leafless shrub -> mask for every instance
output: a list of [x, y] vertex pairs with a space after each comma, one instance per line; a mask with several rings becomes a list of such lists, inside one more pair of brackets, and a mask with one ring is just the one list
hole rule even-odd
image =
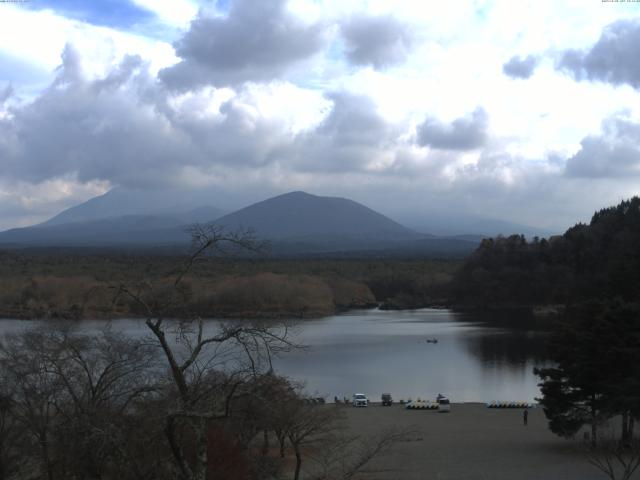
[[587, 461], [592, 465], [605, 474], [610, 480], [629, 480], [640, 465], [640, 439], [633, 439], [626, 442], [622, 442], [618, 439], [609, 437], [603, 438], [601, 437], [596, 447], [588, 447], [586, 451]]

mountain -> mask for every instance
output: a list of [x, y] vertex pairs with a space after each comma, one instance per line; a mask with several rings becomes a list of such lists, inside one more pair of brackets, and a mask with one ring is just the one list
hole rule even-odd
[[188, 243], [189, 237], [186, 231], [187, 226], [196, 223], [207, 223], [213, 221], [226, 213], [218, 208], [205, 204], [209, 197], [206, 192], [200, 191], [190, 192], [159, 190], [142, 190], [115, 188], [108, 192], [64, 211], [43, 223], [30, 227], [12, 229], [0, 233], [0, 244], [16, 246], [143, 246], [162, 246]]
[[322, 255], [349, 252], [353, 255], [422, 255], [426, 254], [447, 255], [466, 255], [478, 246], [479, 240], [442, 238], [416, 232], [361, 204], [345, 198], [319, 196], [297, 191], [274, 197], [254, 204], [218, 219], [215, 224], [230, 230], [248, 228], [254, 231], [257, 237], [271, 241], [271, 252], [276, 255]]
[[0, 244], [16, 246], [135, 246], [145, 247], [184, 244], [189, 243], [189, 236], [186, 232], [188, 226], [197, 223], [208, 223], [220, 216], [220, 210], [214, 207], [200, 207], [188, 211], [162, 215], [126, 215], [88, 220], [70, 220], [84, 217], [70, 214], [66, 217], [57, 216], [51, 221], [30, 227], [12, 229], [0, 233]]
[[125, 215], [127, 216], [87, 221], [80, 221], [62, 224], [44, 225], [13, 229], [0, 233], [0, 244], [15, 246], [61, 247], [100, 246], [147, 246], [185, 243], [188, 239], [187, 234], [178, 229], [179, 222], [172, 218], [141, 215]]
[[[272, 255], [333, 255], [342, 252], [367, 255], [422, 255], [426, 254], [449, 255], [463, 255], [471, 252], [479, 243], [479, 238], [447, 238], [418, 233], [359, 203], [345, 198], [317, 196], [302, 192], [292, 192], [265, 200], [220, 217], [220, 210], [213, 207], [199, 207], [184, 211], [177, 211], [186, 204], [176, 202], [165, 212], [151, 214], [127, 212], [158, 211], [158, 206], [146, 199], [136, 204], [136, 196], [129, 191], [111, 192], [65, 211], [45, 223], [31, 227], [10, 230], [0, 233], [0, 245], [8, 246], [69, 247], [152, 247], [183, 246], [189, 243], [188, 226], [194, 223], [213, 223], [228, 230], [252, 229], [259, 238], [270, 241]], [[163, 199], [163, 205], [167, 206], [167, 199]]]
[[436, 235], [460, 238], [464, 236], [491, 237], [500, 235], [507, 236], [514, 234], [524, 234], [527, 238], [540, 237], [547, 237], [559, 233], [551, 230], [478, 215], [440, 214], [430, 214], [425, 218], [407, 218], [404, 223], [419, 232], [428, 232]]
[[135, 215], [166, 217], [179, 219], [183, 223], [193, 223], [193, 221], [210, 221], [222, 216], [225, 212], [212, 206], [206, 192], [199, 191], [186, 193], [177, 191], [155, 190], [142, 190], [115, 188], [100, 196], [95, 197], [83, 203], [65, 210], [42, 224], [40, 226], [50, 226]]
[[293, 242], [301, 242], [310, 241], [316, 243], [331, 240], [346, 242], [400, 242], [420, 238], [424, 236], [405, 227], [379, 213], [354, 201], [342, 198], [317, 196], [302, 192], [292, 192], [262, 201], [220, 218], [215, 223], [230, 229], [251, 227], [258, 236], [266, 239]]

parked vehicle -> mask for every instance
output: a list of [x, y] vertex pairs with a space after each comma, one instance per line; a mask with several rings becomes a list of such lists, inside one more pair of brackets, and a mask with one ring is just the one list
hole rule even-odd
[[355, 407], [367, 407], [368, 405], [368, 401], [367, 396], [361, 393], [357, 393], [353, 395], [352, 406]]
[[438, 411], [441, 413], [447, 413], [451, 411], [451, 407], [449, 399], [443, 396], [439, 396], [438, 401]]
[[390, 406], [393, 404], [393, 400], [391, 394], [389, 393], [383, 393], [381, 397], [381, 402], [382, 406]]

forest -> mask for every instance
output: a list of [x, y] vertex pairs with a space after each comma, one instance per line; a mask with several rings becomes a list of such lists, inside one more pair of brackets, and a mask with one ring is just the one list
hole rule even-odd
[[481, 308], [517, 306], [564, 305], [595, 298], [608, 299], [618, 298], [625, 301], [637, 300], [640, 290], [640, 198], [635, 197], [610, 208], [605, 208], [595, 213], [589, 224], [577, 224], [562, 235], [543, 239], [535, 238], [529, 241], [522, 235], [485, 239], [456, 273], [451, 288], [451, 295], [456, 305]]
[[[446, 303], [445, 289], [461, 261], [457, 259], [380, 259], [364, 258], [320, 259], [272, 259], [267, 254], [254, 258], [225, 258], [209, 256], [198, 262], [185, 278], [181, 288], [184, 302], [171, 315], [177, 318], [187, 318], [194, 313], [202, 317], [251, 318], [307, 318], [324, 316], [349, 309], [370, 307], [380, 304], [385, 308], [404, 308]], [[66, 251], [0, 251], [0, 318], [54, 318], [65, 319], [134, 317], [142, 314], [138, 306], [129, 300], [120, 298], [114, 303], [114, 288], [122, 282], [160, 286], [184, 261], [184, 256], [143, 254], [112, 251], [98, 254]]]

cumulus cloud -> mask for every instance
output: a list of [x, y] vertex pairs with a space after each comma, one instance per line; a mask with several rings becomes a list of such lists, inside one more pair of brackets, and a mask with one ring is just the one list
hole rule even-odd
[[161, 71], [160, 78], [171, 88], [183, 90], [208, 84], [218, 86], [236, 85], [248, 81], [267, 81], [278, 77], [290, 66], [319, 52], [325, 46], [325, 27], [320, 24], [306, 24], [289, 12], [285, 0], [256, 1], [252, 0], [236, 0], [232, 3], [227, 17], [212, 17], [202, 12], [192, 22], [189, 30], [175, 45], [177, 55], [181, 58], [180, 62]]
[[121, 65], [106, 77], [93, 81], [85, 81], [80, 74], [78, 57], [69, 46], [63, 56], [63, 65], [59, 68], [55, 81], [32, 103], [10, 109], [9, 116], [1, 122], [0, 145], [4, 176], [12, 176], [31, 182], [41, 182], [47, 179], [74, 172], [81, 183], [101, 178], [117, 182], [142, 181], [146, 176], [151, 182], [158, 179], [156, 164], [175, 160], [191, 153], [190, 146], [178, 132], [173, 132], [157, 113], [154, 104], [143, 99], [141, 90], [152, 84], [140, 57], [125, 57]]
[[530, 78], [533, 74], [539, 62], [539, 58], [533, 55], [529, 55], [525, 58], [514, 56], [507, 62], [503, 66], [503, 73], [512, 78], [525, 79]]
[[9, 108], [8, 114], [0, 118], [0, 163], [4, 177], [36, 183], [62, 175], [74, 174], [79, 182], [105, 180], [115, 184], [131, 186], [158, 185], [184, 180], [187, 168], [211, 172], [226, 166], [243, 169], [269, 162], [269, 153], [277, 144], [291, 137], [290, 126], [284, 120], [261, 113], [251, 92], [227, 93], [216, 90], [203, 95], [189, 94], [176, 96], [167, 91], [150, 75], [146, 64], [138, 57], [128, 56], [105, 77], [90, 81], [82, 77], [78, 55], [69, 46], [52, 84], [33, 102]]
[[370, 65], [377, 69], [381, 69], [388, 66], [403, 62], [407, 57], [414, 43], [414, 35], [410, 27], [391, 16], [373, 16], [359, 15], [351, 18], [341, 25], [341, 33], [345, 42], [347, 59], [354, 65]]
[[618, 115], [603, 121], [602, 134], [586, 136], [581, 142], [581, 147], [579, 151], [567, 160], [565, 174], [572, 177], [612, 178], [619, 177], [635, 177], [640, 176], [640, 124], [623, 115]]
[[386, 168], [393, 162], [394, 150], [398, 145], [399, 127], [388, 122], [378, 113], [375, 103], [368, 97], [345, 92], [335, 92], [328, 95], [333, 104], [331, 111], [317, 127], [302, 133], [289, 145], [278, 153], [279, 159], [284, 160], [292, 168], [299, 171], [334, 172], [360, 172]]
[[346, 92], [334, 92], [327, 96], [333, 103], [333, 107], [330, 113], [315, 131], [316, 134], [331, 137], [336, 144], [341, 146], [352, 145], [366, 145], [379, 146], [387, 140], [391, 133], [390, 125], [377, 111], [377, 107], [371, 98]]
[[[104, 181], [133, 188], [194, 182], [200, 186], [207, 181], [232, 181], [230, 177], [243, 178], [248, 170], [315, 172], [346, 172], [361, 171], [375, 165], [378, 169], [386, 167], [400, 131], [381, 116], [371, 98], [336, 91], [324, 97], [289, 85], [248, 86], [238, 91], [212, 88], [179, 94], [169, 91], [150, 74], [145, 63], [138, 57], [128, 56], [105, 77], [88, 80], [81, 75], [81, 60], [73, 48], [67, 47], [53, 83], [33, 102], [9, 108], [9, 116], [0, 119], [0, 162], [4, 177], [36, 184], [63, 175], [73, 175], [77, 182]], [[286, 101], [296, 102], [290, 109]]]
[[568, 73], [578, 80], [600, 81], [616, 85], [627, 84], [635, 88], [640, 88], [640, 20], [621, 20], [611, 24], [604, 29], [598, 41], [590, 48], [582, 50], [573, 49], [564, 51], [558, 63], [557, 68]]
[[421, 124], [417, 128], [417, 141], [420, 146], [427, 146], [437, 149], [462, 151], [473, 150], [484, 146], [487, 140], [488, 117], [483, 108], [477, 108], [470, 116], [458, 118], [450, 124], [445, 124], [433, 118], [428, 118]]
[[[327, 9], [327, 3], [302, 0], [234, 0], [225, 15], [200, 13], [175, 45], [177, 57], [166, 43], [153, 57], [153, 42], [144, 48], [110, 30], [90, 35], [76, 22], [63, 22], [44, 43], [33, 31], [50, 31], [35, 22], [24, 36], [33, 39], [30, 56], [19, 49], [26, 45], [7, 33], [5, 45], [15, 45], [14, 54], [49, 71], [65, 40], [80, 46], [80, 55], [67, 48], [62, 66], [49, 78], [28, 84], [12, 82], [17, 91], [0, 106], [0, 218], [15, 225], [58, 210], [111, 186], [191, 191], [195, 185], [232, 201], [213, 204], [230, 209], [288, 190], [301, 189], [316, 193], [351, 197], [388, 213], [423, 212], [425, 208], [476, 211], [541, 223], [576, 219], [576, 211], [589, 211], [637, 189], [638, 130], [630, 116], [616, 116], [609, 131], [583, 139], [597, 121], [624, 106], [638, 114], [630, 89], [604, 89], [588, 84], [577, 86], [557, 75], [536, 77], [527, 96], [521, 95], [523, 86], [504, 77], [527, 78], [538, 63], [535, 57], [513, 57], [501, 68], [486, 68], [504, 55], [504, 44], [517, 44], [539, 52], [568, 42], [585, 46], [586, 33], [571, 35], [547, 23], [549, 7], [521, 34], [519, 26], [499, 35], [484, 35], [486, 23], [510, 3], [490, 5], [482, 22], [470, 14], [460, 35], [460, 10], [447, 17], [435, 10], [372, 5], [371, 15], [355, 14], [363, 6], [346, 4]], [[637, 42], [622, 43], [636, 23], [629, 21], [611, 25], [598, 45], [574, 52], [574, 64], [566, 51], [564, 69], [577, 78], [634, 84], [634, 62], [623, 50], [637, 51]], [[469, 105], [486, 106], [457, 119], [454, 113]], [[562, 163], [544, 156], [546, 147], [562, 153]], [[552, 38], [536, 44], [541, 27], [550, 28]], [[567, 154], [582, 138], [582, 149], [566, 162]], [[4, 23], [20, 25], [17, 15]], [[110, 48], [111, 37], [123, 48]], [[406, 61], [401, 69], [384, 69]], [[1, 84], [0, 101], [8, 95]], [[608, 53], [595, 55], [604, 44]], [[37, 55], [46, 50], [46, 63]]]

